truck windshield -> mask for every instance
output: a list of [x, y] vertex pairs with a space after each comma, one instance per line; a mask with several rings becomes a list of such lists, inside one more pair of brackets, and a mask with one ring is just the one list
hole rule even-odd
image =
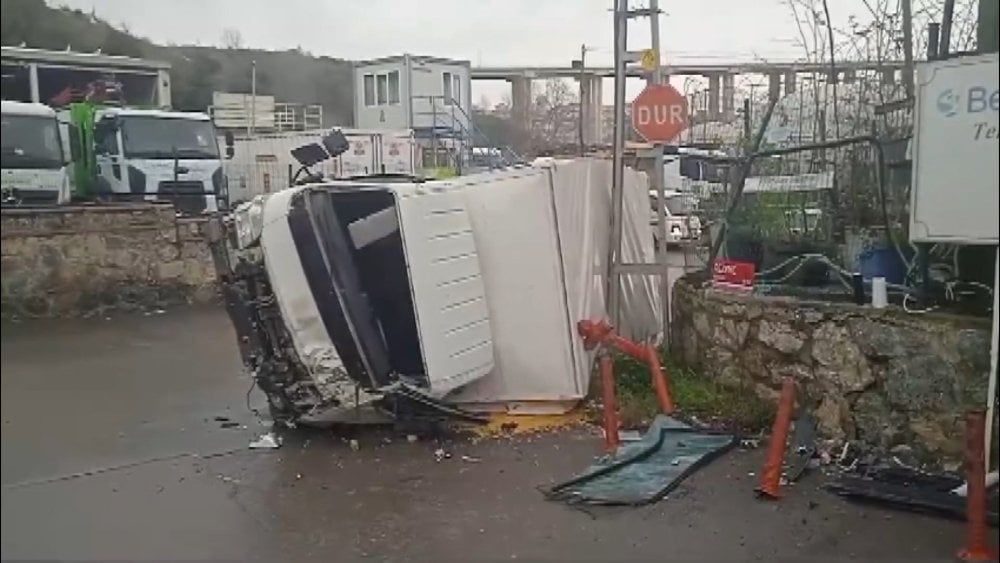
[[0, 154], [0, 167], [7, 169], [58, 169], [64, 165], [62, 147], [59, 135], [56, 117], [36, 115], [14, 115], [4, 114], [0, 120], [0, 146], [3, 150]]
[[127, 116], [122, 119], [122, 134], [125, 156], [131, 158], [166, 159], [180, 158], [185, 159], [219, 159], [219, 154], [215, 131], [211, 122], [191, 119], [147, 116]]

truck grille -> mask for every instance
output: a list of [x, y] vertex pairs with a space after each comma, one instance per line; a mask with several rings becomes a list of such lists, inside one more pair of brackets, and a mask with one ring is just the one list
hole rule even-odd
[[202, 182], [198, 181], [163, 181], [158, 184], [158, 199], [171, 201], [176, 209], [183, 214], [196, 214], [204, 212], [207, 207], [206, 197], [212, 194], [207, 193]]

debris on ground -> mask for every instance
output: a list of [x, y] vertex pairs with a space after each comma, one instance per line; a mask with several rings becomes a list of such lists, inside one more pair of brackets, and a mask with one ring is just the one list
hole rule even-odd
[[478, 463], [482, 461], [481, 458], [466, 455], [462, 455], [461, 458], [462, 461], [470, 463]]
[[[864, 501], [902, 510], [931, 513], [960, 520], [966, 518], [966, 499], [954, 492], [964, 484], [964, 479], [956, 474], [924, 471], [890, 462], [878, 461], [873, 463], [854, 463], [854, 470], [845, 472], [824, 487], [831, 492], [847, 498]], [[987, 520], [994, 528], [998, 525], [1000, 506], [997, 490], [993, 489], [987, 497]]]
[[623, 444], [616, 453], [594, 464], [577, 477], [552, 487], [544, 493], [548, 499], [609, 505], [642, 505], [661, 499], [688, 476], [734, 446], [737, 439], [732, 435], [699, 430], [671, 417], [659, 414], [641, 441]]
[[276, 449], [280, 447], [282, 443], [281, 437], [272, 432], [269, 432], [262, 434], [250, 442], [248, 447], [251, 449]]
[[528, 433], [537, 433], [555, 431], [586, 424], [586, 414], [584, 408], [578, 408], [567, 413], [550, 415], [515, 415], [504, 413], [493, 414], [485, 425], [469, 425], [468, 431], [478, 438], [518, 435]]
[[414, 434], [408, 434], [406, 438], [408, 443], [416, 443], [418, 440], [418, 436]]
[[451, 458], [451, 454], [442, 448], [439, 448], [434, 451], [435, 462], [440, 462], [443, 460]]
[[740, 449], [757, 449], [760, 444], [760, 439], [740, 439]]
[[349, 442], [349, 447], [354, 451], [359, 451], [360, 449], [360, 444], [358, 440], [356, 439], [351, 439]]
[[[986, 474], [985, 479], [985, 485], [987, 490], [997, 487], [998, 483], [1000, 483], [1000, 473], [997, 471], [993, 471]], [[965, 482], [951, 491], [952, 493], [965, 498], [968, 494], [968, 482]]]
[[795, 422], [790, 446], [785, 457], [784, 464], [787, 469], [785, 475], [789, 482], [794, 482], [800, 478], [809, 465], [817, 450], [816, 444], [817, 426], [815, 417], [807, 412], [803, 412]]
[[619, 432], [619, 440], [622, 442], [633, 442], [641, 440], [642, 437], [638, 430], [623, 430]]

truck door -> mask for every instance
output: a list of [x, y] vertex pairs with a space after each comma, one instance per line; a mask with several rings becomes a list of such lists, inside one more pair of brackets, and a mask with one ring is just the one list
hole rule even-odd
[[94, 189], [97, 195], [128, 193], [128, 176], [122, 155], [120, 130], [113, 119], [105, 117], [96, 123], [94, 129], [94, 139], [97, 170]]

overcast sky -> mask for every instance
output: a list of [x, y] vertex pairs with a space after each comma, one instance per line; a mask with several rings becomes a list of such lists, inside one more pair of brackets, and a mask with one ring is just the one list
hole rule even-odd
[[[588, 64], [610, 64], [612, 40], [611, 0], [180, 0], [162, 1], [132, 0], [48, 0], [53, 4], [95, 11], [98, 16], [159, 43], [219, 45], [225, 28], [238, 29], [247, 48], [283, 49], [299, 47], [314, 54], [350, 59], [363, 59], [405, 53], [432, 55], [469, 60], [475, 65], [564, 64], [578, 57], [581, 43], [598, 49], [588, 54]], [[802, 56], [802, 49], [794, 43], [798, 34], [786, 0], [661, 0], [661, 38], [663, 55], [668, 61], [745, 61], [759, 59], [790, 61]], [[829, 0], [833, 22], [845, 22], [849, 14], [863, 14], [862, 0]], [[648, 20], [641, 19], [630, 24], [630, 48], [639, 49], [649, 46]], [[507, 88], [503, 84], [485, 83], [473, 87], [474, 101], [483, 93], [496, 102]]]

